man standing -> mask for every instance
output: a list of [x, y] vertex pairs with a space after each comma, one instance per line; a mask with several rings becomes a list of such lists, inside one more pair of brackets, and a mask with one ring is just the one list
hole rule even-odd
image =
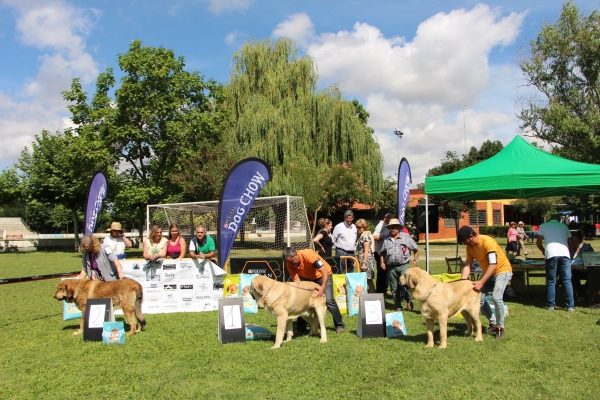
[[[353, 212], [351, 210], [347, 210], [344, 214], [344, 221], [336, 225], [332, 235], [336, 250], [336, 256], [354, 256], [356, 237], [357, 239], [357, 231], [356, 226], [352, 223], [354, 218]], [[351, 274], [354, 270], [354, 264], [353, 260], [348, 260], [347, 263], [348, 267], [346, 272]]]
[[[560, 215], [554, 214], [549, 222], [543, 223], [539, 228], [537, 234], [537, 246], [545, 255], [545, 265], [547, 284], [547, 310], [554, 310], [556, 297], [556, 281], [557, 271], [561, 278], [563, 288], [566, 300], [567, 311], [571, 312], [575, 311], [574, 306], [574, 299], [571, 278], [571, 274], [570, 253], [568, 247], [568, 242], [571, 234], [567, 226], [560, 222]], [[544, 238], [546, 246], [544, 249], [542, 241]]]
[[384, 217], [384, 219], [378, 223], [373, 234], [373, 237], [375, 241], [374, 248], [374, 255], [377, 269], [376, 284], [376, 292], [386, 294], [388, 287], [388, 280], [387, 271], [381, 268], [380, 251], [383, 245], [384, 240], [389, 236], [387, 225], [390, 220], [394, 215], [388, 212]]
[[216, 253], [216, 249], [214, 241], [210, 236], [206, 234], [206, 229], [204, 225], [199, 225], [196, 229], [196, 237], [192, 238], [190, 242], [189, 251], [190, 257], [194, 259], [209, 259], [214, 257]]
[[112, 222], [110, 228], [106, 230], [111, 233], [108, 236], [104, 238], [103, 243], [107, 245], [117, 257], [117, 258], [121, 260], [126, 258], [125, 252], [125, 248], [132, 248], [132, 243], [129, 239], [124, 236], [124, 232], [119, 222]]
[[[484, 273], [480, 280], [473, 282], [473, 289], [481, 292], [481, 310], [489, 321], [489, 327], [485, 333], [495, 334], [497, 339], [502, 339], [504, 336], [504, 310], [503, 295], [506, 287], [512, 276], [512, 268], [510, 262], [496, 241], [491, 236], [477, 234], [470, 226], [464, 226], [459, 229], [457, 237], [457, 243], [466, 245], [467, 255], [466, 264], [462, 271], [461, 279], [468, 280], [474, 259], [478, 261]], [[492, 290], [492, 296], [495, 307], [495, 313], [493, 313], [489, 304], [485, 299], [485, 295]]]
[[[342, 333], [346, 330], [338, 307], [333, 294], [333, 286], [332, 271], [330, 265], [317, 253], [311, 249], [297, 250], [291, 247], [285, 247], [282, 254], [283, 259], [291, 278], [294, 282], [305, 281], [309, 281], [314, 282], [320, 285], [319, 291], [317, 297], [325, 295], [327, 307], [333, 318], [337, 333]], [[306, 322], [301, 318], [297, 318], [297, 330], [303, 333], [306, 329]]]
[[404, 287], [399, 284], [399, 278], [405, 273], [409, 266], [412, 251], [414, 255], [412, 265], [418, 268], [418, 247], [411, 236], [401, 231], [403, 227], [397, 218], [393, 218], [388, 221], [387, 227], [389, 232], [389, 237], [385, 239], [382, 247], [380, 250], [380, 256], [381, 268], [387, 271], [390, 288], [394, 301], [396, 311], [402, 311], [401, 301], [404, 297], [407, 303], [407, 310], [412, 311], [413, 307], [410, 292]]

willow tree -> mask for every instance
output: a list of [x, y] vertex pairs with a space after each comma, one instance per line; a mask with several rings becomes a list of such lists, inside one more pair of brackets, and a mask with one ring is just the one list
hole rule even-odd
[[[308, 209], [315, 210], [327, 195], [312, 179], [302, 179], [309, 175], [320, 175], [316, 171], [350, 162], [363, 167], [355, 169], [361, 180], [370, 190], [365, 201], [369, 202], [378, 194], [383, 180], [382, 172], [383, 160], [379, 147], [373, 136], [373, 131], [367, 124], [368, 115], [359, 103], [345, 100], [337, 85], [321, 90], [317, 88], [318, 77], [313, 59], [309, 56], [299, 57], [295, 46], [290, 39], [268, 40], [247, 42], [233, 57], [230, 80], [225, 93], [225, 106], [236, 121], [228, 137], [230, 148], [238, 158], [247, 157], [258, 157], [264, 160], [272, 167], [273, 179], [263, 190], [266, 195], [303, 195], [317, 191], [314, 202], [306, 195]], [[321, 199], [318, 195], [319, 190], [324, 193]]]

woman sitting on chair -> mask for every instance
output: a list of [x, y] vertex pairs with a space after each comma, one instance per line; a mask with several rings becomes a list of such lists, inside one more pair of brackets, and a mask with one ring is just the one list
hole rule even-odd
[[[569, 248], [571, 255], [571, 266], [583, 266], [583, 261], [582, 252], [593, 252], [594, 250], [590, 244], [584, 242], [585, 236], [582, 230], [580, 229], [573, 233], [569, 241]], [[576, 301], [581, 304], [585, 300], [587, 285], [582, 285], [580, 280], [587, 280], [587, 272], [584, 270], [572, 268], [572, 278], [571, 280]]]

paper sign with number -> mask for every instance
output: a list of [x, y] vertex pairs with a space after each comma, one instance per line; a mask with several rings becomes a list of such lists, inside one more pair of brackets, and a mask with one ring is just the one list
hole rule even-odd
[[364, 301], [365, 307], [365, 320], [367, 325], [373, 325], [377, 324], [379, 325], [383, 323], [383, 318], [381, 312], [381, 302], [378, 300], [374, 301]]

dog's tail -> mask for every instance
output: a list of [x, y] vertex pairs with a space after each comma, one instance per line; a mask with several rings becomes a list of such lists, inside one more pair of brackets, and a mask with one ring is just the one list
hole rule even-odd
[[143, 330], [146, 324], [146, 320], [141, 311], [141, 309], [143, 298], [143, 291], [141, 287], [140, 285], [140, 287], [136, 292], [136, 296], [135, 305], [134, 307], [136, 319], [138, 320], [138, 324], [140, 325], [140, 330]]

